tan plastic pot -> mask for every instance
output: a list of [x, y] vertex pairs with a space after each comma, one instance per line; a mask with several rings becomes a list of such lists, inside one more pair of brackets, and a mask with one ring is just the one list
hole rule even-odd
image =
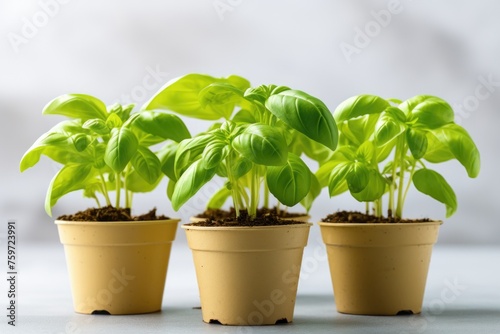
[[184, 225], [189, 246], [192, 250], [199, 288], [203, 320], [208, 323], [218, 323], [226, 325], [269, 325], [292, 322], [303, 250], [306, 245], [311, 224], [301, 224], [265, 227], [205, 227]]
[[172, 220], [117, 222], [88, 222], [56, 221], [61, 242], [64, 246], [71, 284], [75, 312], [84, 314], [99, 313], [120, 314], [134, 314], [155, 312], [161, 310], [162, 300], [172, 241], [174, 240], [179, 220]]
[[438, 233], [441, 221], [423, 223], [365, 224], [319, 223], [323, 240], [326, 244], [337, 309], [340, 313], [371, 315], [391, 315], [412, 313], [416, 314], [421, 312], [425, 287], [433, 244], [437, 241]]

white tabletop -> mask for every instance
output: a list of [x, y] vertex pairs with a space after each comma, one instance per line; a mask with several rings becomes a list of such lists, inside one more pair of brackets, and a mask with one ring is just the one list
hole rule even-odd
[[[63, 246], [50, 244], [24, 245], [19, 249], [18, 308], [17, 327], [8, 326], [5, 314], [1, 316], [0, 333], [125, 333], [334, 333], [500, 333], [500, 247], [477, 247], [437, 245], [434, 250], [427, 285], [422, 315], [385, 317], [355, 316], [340, 314], [336, 311], [330, 278], [323, 245], [320, 240], [311, 240], [304, 254], [302, 273], [293, 324], [259, 327], [232, 327], [202, 323], [200, 309], [193, 308], [200, 305], [195, 275], [190, 252], [184, 242], [174, 243], [167, 279], [162, 312], [145, 315], [122, 316], [82, 315], [74, 313], [64, 255]], [[7, 286], [5, 280], [0, 285], [2, 298], [6, 299]]]

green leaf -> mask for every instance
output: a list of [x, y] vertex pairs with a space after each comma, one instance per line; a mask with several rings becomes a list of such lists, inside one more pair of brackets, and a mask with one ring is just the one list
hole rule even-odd
[[176, 181], [172, 179], [171, 178], [168, 182], [167, 187], [167, 196], [170, 201], [172, 201], [173, 193], [175, 189], [176, 183]]
[[220, 209], [227, 201], [231, 195], [231, 190], [230, 190], [225, 186], [224, 186], [215, 193], [210, 199], [207, 205], [208, 210], [209, 209]]
[[361, 202], [371, 202], [377, 200], [381, 198], [385, 192], [387, 184], [383, 176], [379, 172], [374, 169], [370, 169], [368, 176], [368, 183], [366, 187], [362, 190], [358, 192], [352, 192], [351, 190], [351, 195], [357, 200]]
[[372, 114], [379, 114], [383, 112], [390, 104], [384, 99], [380, 97], [372, 95], [357, 95], [359, 96], [354, 96], [342, 102], [335, 110], [333, 114], [336, 121], [338, 123], [365, 115]]
[[200, 188], [213, 178], [215, 174], [216, 168], [208, 169], [205, 168], [202, 160], [198, 160], [191, 165], [189, 167], [181, 176], [176, 183], [174, 191], [172, 197], [172, 205], [174, 210], [178, 211], [181, 206], [197, 193]]
[[[480, 169], [480, 154], [474, 142], [466, 130], [462, 127], [453, 123], [452, 124], [448, 124], [440, 128], [433, 131], [433, 133], [440, 142], [446, 145], [448, 149], [453, 155], [466, 169], [469, 177], [474, 178], [478, 176]], [[429, 149], [433, 149], [431, 146]]]
[[68, 94], [57, 97], [46, 105], [43, 111], [43, 114], [54, 114], [66, 116], [72, 118], [81, 119], [84, 121], [95, 118], [105, 120], [107, 117], [107, 112], [106, 105], [100, 100], [90, 95], [78, 94]]
[[178, 142], [191, 137], [189, 131], [183, 121], [178, 117], [174, 115], [163, 113], [148, 111], [142, 111], [133, 122], [133, 126], [138, 128], [145, 133], [153, 135], [165, 139], [170, 139], [176, 142]]
[[161, 171], [171, 180], [177, 181], [175, 173], [175, 160], [176, 154], [178, 147], [178, 143], [170, 143], [165, 146], [156, 153], [160, 161], [161, 167]]
[[153, 191], [159, 184], [161, 182], [163, 175], [159, 174], [157, 178], [151, 183], [144, 178], [139, 174], [137, 170], [133, 170], [133, 171], [127, 174], [126, 178], [127, 190], [131, 191], [135, 193], [144, 193]]
[[73, 144], [75, 148], [78, 152], [82, 152], [83, 151], [88, 147], [91, 142], [91, 138], [90, 140], [87, 135], [80, 133], [81, 134], [76, 134], [70, 137], [70, 140]]
[[447, 124], [452, 123], [454, 119], [454, 112], [450, 105], [445, 101], [435, 96], [419, 95], [405, 101], [398, 107], [407, 114], [407, 118], [411, 121], [415, 121], [414, 126], [429, 129], [435, 129]]
[[428, 161], [434, 163], [439, 163], [451, 160], [455, 158], [453, 154], [449, 149], [447, 144], [440, 141], [431, 130], [426, 133], [428, 143], [428, 147], [426, 153], [423, 158]]
[[396, 138], [404, 132], [406, 128], [406, 125], [398, 119], [389, 114], [383, 113], [379, 119], [375, 128], [374, 138], [377, 146], [382, 147]]
[[381, 114], [369, 114], [362, 116], [347, 120], [337, 124], [339, 128], [340, 132], [344, 138], [348, 139], [349, 144], [357, 146], [370, 139], [372, 135], [378, 120]]
[[415, 128], [409, 128], [406, 133], [406, 140], [407, 142], [413, 157], [418, 160], [422, 158], [425, 154], [427, 150], [428, 144], [427, 138], [426, 131]]
[[304, 207], [307, 212], [309, 212], [315, 199], [320, 195], [321, 191], [321, 187], [315, 175], [311, 173], [310, 175], [311, 179], [311, 184], [310, 189], [308, 193], [300, 202], [300, 204]]
[[153, 184], [157, 181], [161, 174], [161, 166], [160, 161], [156, 155], [149, 149], [147, 147], [139, 146], [137, 149], [136, 154], [131, 158], [131, 163], [137, 173], [146, 181], [151, 184]]
[[349, 172], [346, 176], [347, 181], [349, 189], [351, 193], [356, 193], [360, 192], [366, 188], [368, 184], [370, 177], [370, 173], [368, 168], [363, 163], [357, 162], [352, 165], [352, 166]]
[[254, 108], [253, 104], [242, 96], [244, 92], [230, 84], [224, 83], [213, 83], [202, 90], [199, 95], [199, 99], [202, 106], [206, 109], [210, 110], [215, 114], [217, 114], [229, 121], [234, 110], [237, 105], [250, 110]]
[[281, 129], [262, 124], [252, 124], [245, 129], [241, 134], [234, 138], [232, 144], [234, 149], [240, 153], [240, 154], [254, 163], [270, 166], [277, 166], [284, 165], [287, 161], [288, 151], [286, 139]]
[[232, 120], [233, 122], [248, 123], [255, 123], [258, 121], [257, 120], [253, 112], [250, 111], [245, 109], [241, 109], [233, 116]]
[[204, 150], [208, 143], [215, 139], [214, 133], [209, 133], [207, 134], [202, 134], [192, 138], [181, 141], [178, 146], [177, 153], [175, 157], [174, 168], [176, 179], [178, 179], [191, 164], [195, 161], [199, 159]]
[[457, 201], [456, 196], [453, 190], [446, 180], [438, 173], [429, 169], [420, 169], [414, 173], [412, 180], [417, 190], [446, 205], [446, 217], [450, 217], [457, 210]]
[[372, 142], [369, 141], [365, 141], [361, 146], [360, 145], [356, 152], [356, 160], [361, 161], [366, 163], [370, 163], [374, 160], [375, 156], [375, 148]]
[[282, 166], [270, 166], [267, 170], [267, 182], [270, 192], [282, 203], [288, 206], [292, 206], [298, 203], [309, 193], [311, 185], [311, 172], [305, 163], [297, 156], [293, 154], [288, 154], [288, 162]]
[[208, 143], [203, 152], [201, 158], [204, 164], [205, 168], [210, 169], [215, 168], [223, 162], [227, 155], [228, 150], [226, 149], [227, 145], [224, 141], [218, 140], [213, 140]]
[[113, 113], [108, 116], [105, 123], [108, 128], [111, 129], [116, 128], [120, 128], [123, 124], [124, 123], [120, 117], [116, 114]]
[[336, 148], [338, 141], [338, 130], [332, 115], [324, 103], [318, 99], [298, 90], [286, 90], [280, 93], [270, 96], [267, 100], [265, 106], [273, 114], [289, 126], [305, 135], [311, 139], [320, 143], [333, 150]]
[[[91, 165], [85, 164], [69, 164], [62, 167], [62, 169], [55, 175], [50, 184], [46, 196], [45, 205], [45, 209], [48, 215], [52, 216], [51, 210], [52, 208], [62, 196], [74, 191], [83, 189], [91, 184], [91, 179], [95, 177], [96, 174]], [[98, 182], [97, 178], [94, 182]]]
[[111, 137], [106, 148], [104, 160], [108, 166], [118, 173], [123, 171], [132, 158], [136, 153], [138, 146], [138, 140], [131, 130], [127, 128], [114, 128], [112, 131]]
[[347, 161], [341, 161], [334, 164], [329, 174], [328, 183], [329, 193], [331, 197], [341, 194], [348, 190], [347, 177], [351, 171], [353, 167], [354, 163]]
[[105, 121], [101, 119], [89, 119], [81, 126], [85, 129], [88, 129], [94, 132], [99, 135], [106, 135], [110, 133], [110, 128], [107, 126]]
[[241, 157], [237, 158], [233, 165], [232, 167], [231, 165], [232, 172], [235, 178], [237, 179], [245, 175], [252, 169], [253, 165], [253, 163], [249, 160], [244, 157]]

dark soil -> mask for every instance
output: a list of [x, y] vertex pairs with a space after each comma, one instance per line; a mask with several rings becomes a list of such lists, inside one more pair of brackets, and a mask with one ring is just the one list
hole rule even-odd
[[253, 219], [249, 217], [246, 210], [240, 210], [240, 215], [235, 221], [235, 214], [224, 218], [208, 218], [204, 221], [197, 223], [185, 224], [191, 226], [203, 226], [207, 227], [222, 226], [265, 226], [286, 225], [303, 224], [303, 222], [296, 221], [290, 220], [283, 220], [274, 213], [270, 212], [266, 214], [259, 215]]
[[358, 212], [346, 211], [339, 211], [326, 217], [322, 219], [322, 222], [337, 223], [354, 223], [358, 224], [367, 223], [382, 223], [380, 224], [389, 223], [420, 223], [432, 221], [428, 218], [418, 219], [399, 219], [392, 217], [379, 217]]
[[[209, 218], [213, 220], [220, 219], [230, 218], [234, 218], [236, 215], [235, 209], [232, 206], [228, 212], [228, 210], [214, 209], [208, 209], [194, 217], [198, 218]], [[280, 210], [276, 207], [270, 208], [264, 208], [264, 207], [257, 210], [257, 215], [258, 217], [267, 215], [272, 214], [280, 218], [293, 218], [302, 217], [307, 215], [307, 213], [291, 213], [284, 210]]]
[[90, 208], [84, 211], [80, 211], [74, 214], [70, 215], [63, 215], [57, 218], [58, 220], [73, 221], [98, 221], [102, 222], [107, 221], [138, 221], [155, 220], [159, 220], [170, 219], [164, 215], [156, 216], [156, 207], [147, 213], [142, 215], [136, 216], [132, 216], [129, 208], [116, 208], [112, 206], [108, 206], [100, 208]]

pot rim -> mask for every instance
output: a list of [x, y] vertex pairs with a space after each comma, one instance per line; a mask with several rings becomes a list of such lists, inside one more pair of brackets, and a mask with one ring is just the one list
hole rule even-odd
[[114, 226], [120, 226], [143, 225], [149, 225], [172, 224], [177, 224], [182, 220], [178, 218], [169, 218], [171, 219], [154, 220], [132, 221], [75, 221], [59, 220], [57, 219], [53, 222], [57, 225], [77, 225], [100, 226], [105, 226], [105, 225], [109, 226], [113, 225]]
[[350, 226], [352, 227], [375, 226], [386, 227], [393, 226], [397, 227], [406, 226], [429, 226], [442, 225], [444, 221], [440, 220], [433, 220], [426, 222], [418, 222], [396, 223], [342, 223], [319, 222], [317, 224], [320, 226], [325, 226], [346, 227]]
[[275, 230], [273, 229], [291, 228], [310, 227], [314, 225], [313, 223], [305, 222], [304, 223], [292, 224], [277, 225], [261, 226], [196, 226], [196, 224], [184, 224], [180, 227], [186, 230], [195, 230], [216, 231], [239, 230], [264, 230], [268, 229]]

